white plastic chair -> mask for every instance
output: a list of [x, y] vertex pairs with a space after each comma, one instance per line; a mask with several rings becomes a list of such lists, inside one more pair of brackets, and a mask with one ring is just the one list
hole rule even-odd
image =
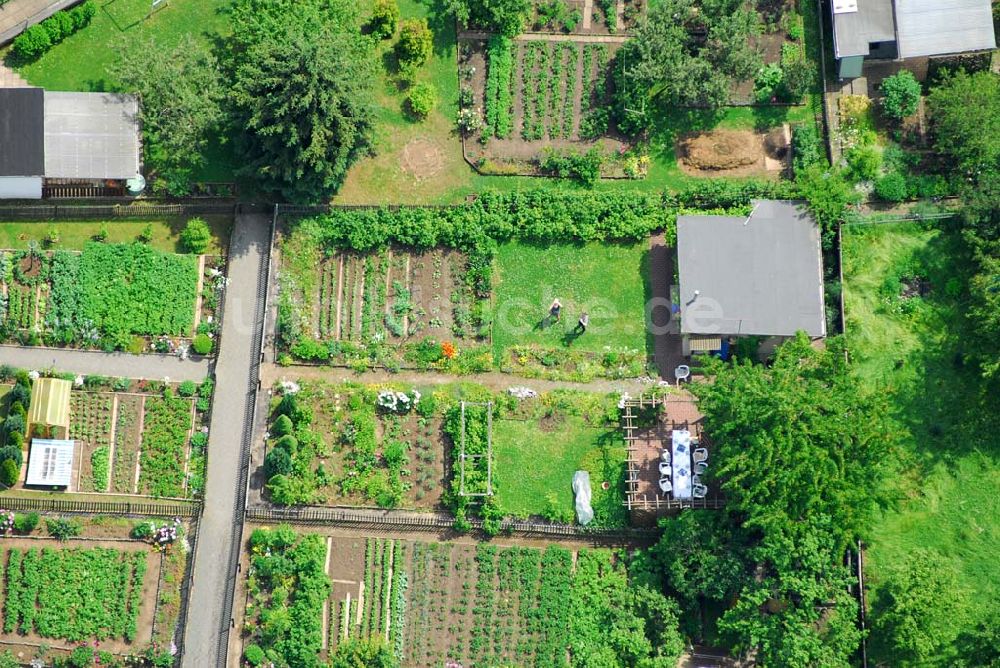
[[694, 498], [702, 499], [706, 497], [708, 490], [707, 486], [699, 484], [700, 485], [694, 485], [692, 489], [692, 494]]
[[706, 472], [708, 468], [708, 464], [707, 461], [699, 461], [694, 464], [693, 468], [696, 474], [701, 474]]
[[664, 494], [668, 493], [672, 491], [672, 481], [668, 478], [664, 477], [659, 480], [659, 486], [661, 490]]
[[693, 486], [697, 486], [702, 484], [701, 481], [700, 476], [696, 473], [694, 474], [693, 474], [691, 478], [692, 484]]
[[671, 460], [671, 452], [667, 449], [663, 449], [661, 453], [660, 457], [662, 461], [669, 463]]
[[672, 473], [672, 468], [670, 462], [659, 462], [659, 473], [662, 475], [668, 475]]
[[708, 452], [706, 448], [698, 448], [693, 451], [693, 460], [695, 463], [702, 462], [706, 462], [708, 459]]

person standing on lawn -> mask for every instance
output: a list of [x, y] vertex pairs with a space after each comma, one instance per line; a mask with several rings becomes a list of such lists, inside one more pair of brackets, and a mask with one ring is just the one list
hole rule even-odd
[[557, 322], [560, 320], [560, 316], [562, 305], [559, 299], [555, 298], [550, 306], [549, 311], [549, 316], [553, 322]]
[[584, 312], [581, 316], [574, 331], [583, 334], [586, 330], [589, 325], [589, 316], [587, 312]]

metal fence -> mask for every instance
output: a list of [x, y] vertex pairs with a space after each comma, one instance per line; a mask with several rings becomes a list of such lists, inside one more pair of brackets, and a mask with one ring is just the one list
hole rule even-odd
[[193, 518], [200, 514], [201, 502], [197, 501], [173, 503], [166, 503], [138, 501], [85, 501], [55, 498], [9, 497], [0, 497], [0, 506], [12, 511], [35, 511], [67, 513], [106, 514], [152, 516]]
[[[455, 529], [455, 521], [452, 516], [442, 513], [417, 513], [386, 510], [307, 507], [303, 508], [278, 508], [263, 506], [252, 506], [247, 508], [246, 519], [264, 522], [284, 522], [298, 524], [342, 526], [406, 531], [451, 530]], [[500, 533], [542, 537], [558, 537], [583, 539], [634, 540], [646, 539], [658, 535], [658, 530], [652, 528], [590, 529], [586, 527], [512, 520], [505, 520], [500, 523]], [[482, 531], [484, 527], [483, 520], [473, 519], [468, 522], [473, 530]]]
[[0, 206], [0, 218], [6, 219], [37, 220], [109, 218], [156, 218], [170, 216], [225, 214], [233, 215], [235, 209], [233, 204], [224, 202], [170, 203], [133, 202], [124, 204], [77, 204], [11, 205]]

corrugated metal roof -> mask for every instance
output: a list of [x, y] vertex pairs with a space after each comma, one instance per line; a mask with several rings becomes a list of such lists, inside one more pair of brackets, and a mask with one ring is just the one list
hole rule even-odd
[[72, 479], [72, 467], [74, 455], [74, 440], [66, 440], [32, 439], [28, 463], [28, 467], [25, 484], [31, 486], [60, 487], [69, 487]]
[[996, 44], [990, 0], [896, 0], [895, 10], [898, 36], [899, 58], [950, 54], [995, 49]]
[[44, 169], [44, 145], [43, 124], [44, 94], [41, 88], [0, 88], [0, 176], [42, 176]]
[[896, 39], [892, 0], [857, 0], [857, 11], [840, 13], [835, 13], [833, 17], [834, 49], [837, 58], [859, 55], [869, 55], [869, 43], [892, 41]]
[[70, 395], [72, 390], [72, 383], [66, 380], [51, 378], [39, 378], [33, 382], [28, 418], [29, 424], [37, 424], [57, 426], [69, 429]]
[[688, 215], [677, 217], [678, 266], [680, 287], [681, 332], [687, 334], [788, 336], [801, 330], [812, 336], [825, 336], [825, 323], [820, 235], [818, 227], [806, 211], [804, 203], [766, 200], [756, 203], [751, 218]]
[[123, 179], [134, 177], [140, 170], [139, 112], [137, 99], [130, 95], [46, 91], [45, 96], [44, 131], [45, 151], [45, 176], [50, 178]]

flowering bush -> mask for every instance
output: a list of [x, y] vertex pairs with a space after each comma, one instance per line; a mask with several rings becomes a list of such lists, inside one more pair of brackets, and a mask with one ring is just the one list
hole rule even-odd
[[404, 392], [390, 390], [381, 390], [377, 396], [376, 405], [391, 412], [404, 413], [409, 411], [417, 405], [418, 405], [421, 395], [418, 390], [414, 389], [408, 394]]
[[15, 516], [12, 511], [0, 510], [0, 533], [5, 535], [9, 533], [13, 530], [15, 522]]
[[449, 342], [443, 342], [441, 345], [441, 352], [442, 356], [448, 359], [452, 359], [457, 355], [457, 351], [453, 343]]

